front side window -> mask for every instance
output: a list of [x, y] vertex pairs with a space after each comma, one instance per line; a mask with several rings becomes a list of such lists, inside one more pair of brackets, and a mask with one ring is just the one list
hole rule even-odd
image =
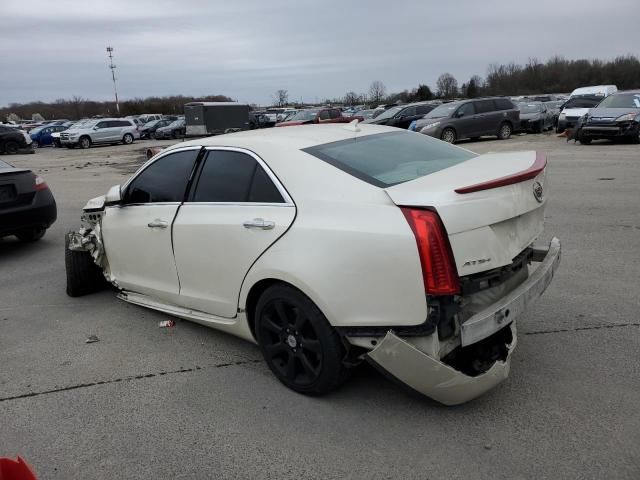
[[370, 135], [314, 146], [302, 150], [318, 158], [351, 175], [373, 185], [384, 188], [416, 179], [458, 164], [475, 157], [476, 154], [424, 135], [403, 131]]
[[110, 122], [104, 121], [100, 122], [98, 122], [95, 126], [95, 128], [100, 129], [108, 127], [108, 123]]
[[334, 119], [341, 118], [341, 112], [338, 110], [333, 109], [328, 111], [331, 119]]
[[170, 202], [183, 202], [189, 180], [198, 154], [198, 150], [187, 150], [169, 154], [157, 160], [146, 168], [128, 185], [123, 200], [123, 204]]
[[326, 120], [330, 119], [329, 111], [328, 110], [324, 110], [320, 112], [319, 117], [320, 120]]
[[209, 202], [242, 203], [246, 202], [269, 203], [284, 203], [282, 196], [267, 174], [254, 158], [244, 153], [224, 150], [218, 150], [209, 152], [198, 179], [194, 194], [190, 200], [194, 202]]
[[474, 105], [473, 103], [466, 103], [461, 106], [456, 113], [457, 116], [465, 117], [469, 117], [475, 114]]

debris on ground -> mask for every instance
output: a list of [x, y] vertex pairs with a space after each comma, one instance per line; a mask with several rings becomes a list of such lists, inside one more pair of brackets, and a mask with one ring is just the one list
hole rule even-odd
[[175, 326], [175, 321], [173, 320], [168, 320], [164, 321], [160, 321], [158, 326], [161, 328], [171, 328]]
[[98, 337], [95, 335], [89, 335], [85, 341], [85, 343], [95, 343], [100, 341]]

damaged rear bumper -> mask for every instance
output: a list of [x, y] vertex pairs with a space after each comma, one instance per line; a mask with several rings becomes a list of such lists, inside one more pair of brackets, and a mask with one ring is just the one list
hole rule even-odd
[[413, 345], [399, 337], [390, 330], [379, 344], [367, 354], [367, 360], [402, 383], [423, 394], [445, 405], [456, 405], [472, 400], [493, 388], [508, 376], [511, 356], [517, 342], [515, 321], [519, 315], [523, 313], [529, 304], [540, 296], [550, 283], [559, 264], [561, 248], [558, 238], [553, 238], [550, 243], [548, 249], [534, 249], [534, 261], [541, 263], [529, 278], [506, 296], [465, 321], [461, 326], [461, 340], [462, 348], [471, 345], [482, 346], [477, 342], [490, 341], [491, 335], [497, 335], [506, 328], [511, 329], [510, 341], [506, 345], [506, 354], [483, 373], [474, 376], [470, 376], [421, 351]]
[[511, 328], [513, 339], [511, 343], [507, 345], [508, 353], [505, 361], [498, 361], [487, 371], [480, 375], [471, 377], [427, 355], [389, 331], [376, 348], [368, 354], [368, 361], [381, 370], [412, 389], [441, 403], [449, 406], [461, 404], [473, 399], [492, 389], [509, 375], [511, 355], [517, 343], [516, 336], [515, 322], [507, 328]]

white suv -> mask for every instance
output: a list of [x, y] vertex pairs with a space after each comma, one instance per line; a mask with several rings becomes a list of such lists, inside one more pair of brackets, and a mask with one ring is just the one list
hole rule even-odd
[[117, 143], [130, 144], [136, 139], [140, 139], [140, 134], [134, 121], [130, 119], [109, 118], [96, 120], [77, 127], [73, 127], [65, 131], [60, 134], [60, 143], [64, 146], [71, 148], [78, 145], [82, 148], [88, 148], [93, 144]]

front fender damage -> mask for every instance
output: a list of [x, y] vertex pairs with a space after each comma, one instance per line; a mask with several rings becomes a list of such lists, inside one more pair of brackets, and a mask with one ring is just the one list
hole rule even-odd
[[115, 280], [112, 277], [102, 238], [101, 226], [102, 212], [84, 212], [81, 218], [82, 222], [82, 227], [76, 231], [72, 231], [68, 233], [69, 243], [69, 249], [73, 251], [81, 251], [88, 252], [97, 266], [101, 268], [106, 280], [113, 284], [117, 287]]
[[414, 390], [446, 405], [458, 405], [474, 399], [488, 391], [508, 377], [510, 367], [511, 355], [517, 343], [515, 321], [507, 328], [511, 329], [511, 342], [506, 345], [507, 351], [505, 359], [497, 361], [485, 372], [475, 376], [470, 376], [422, 352], [406, 341], [389, 331], [381, 342], [371, 351], [367, 355], [367, 360], [380, 370]]

